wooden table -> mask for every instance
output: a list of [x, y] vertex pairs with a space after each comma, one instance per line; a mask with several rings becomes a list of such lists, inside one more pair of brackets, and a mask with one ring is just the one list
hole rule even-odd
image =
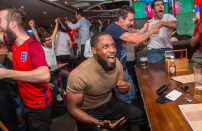
[[54, 73], [55, 72], [59, 69], [67, 65], [69, 63], [62, 63], [64, 64], [51, 65], [49, 65], [50, 71], [50, 73]]
[[[197, 100], [193, 98], [194, 92], [194, 83], [190, 83], [186, 85], [188, 85], [190, 89], [190, 93], [186, 93], [181, 90], [181, 92], [184, 94], [178, 98], [175, 102], [169, 101], [168, 102], [163, 104], [161, 103], [156, 103], [156, 100], [159, 96], [156, 92], [157, 89], [166, 84], [171, 83], [169, 87], [164, 93], [168, 93], [172, 91], [178, 84], [178, 82], [174, 82], [176, 81], [170, 79], [170, 74], [166, 72], [165, 67], [165, 63], [163, 62], [157, 62], [159, 63], [154, 63], [148, 64], [148, 68], [147, 69], [143, 69], [142, 70], [141, 65], [135, 65], [135, 68], [140, 88], [145, 107], [150, 125], [152, 131], [189, 131], [191, 130], [182, 115], [177, 105], [180, 104], [191, 104], [184, 99], [187, 98], [193, 100], [192, 104], [193, 103], [201, 103], [201, 101], [197, 101]], [[178, 72], [177, 71], [176, 76], [183, 75], [187, 75], [193, 73], [193, 66], [197, 64], [191, 61], [190, 60], [189, 67], [189, 71], [185, 72]], [[179, 85], [175, 90], [179, 90], [182, 84], [180, 82]]]

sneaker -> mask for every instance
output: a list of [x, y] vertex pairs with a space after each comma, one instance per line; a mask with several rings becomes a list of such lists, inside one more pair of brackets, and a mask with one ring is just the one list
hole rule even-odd
[[62, 88], [58, 87], [58, 92], [61, 93], [61, 89]]
[[56, 97], [57, 101], [63, 101], [63, 99], [59, 93]]
[[[62, 94], [61, 88], [58, 88], [58, 92]], [[64, 94], [65, 96], [66, 94], [66, 92], [63, 88]]]

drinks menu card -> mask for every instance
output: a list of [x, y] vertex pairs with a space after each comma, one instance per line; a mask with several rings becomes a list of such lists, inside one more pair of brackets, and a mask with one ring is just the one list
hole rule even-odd
[[202, 104], [184, 104], [182, 105], [178, 105], [178, 106], [187, 122], [189, 124], [193, 131], [202, 131]]
[[173, 77], [170, 78], [181, 83], [189, 83], [194, 82], [194, 74], [189, 74], [191, 75], [185, 75]]

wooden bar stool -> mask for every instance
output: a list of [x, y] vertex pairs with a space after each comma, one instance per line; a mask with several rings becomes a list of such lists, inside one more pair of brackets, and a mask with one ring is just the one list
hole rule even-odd
[[9, 131], [4, 124], [0, 121], [0, 128], [4, 131]]
[[59, 76], [56, 78], [57, 80], [60, 84], [61, 89], [64, 102], [64, 103], [66, 107], [66, 102], [65, 98], [64, 93], [62, 82], [62, 78], [63, 77]]

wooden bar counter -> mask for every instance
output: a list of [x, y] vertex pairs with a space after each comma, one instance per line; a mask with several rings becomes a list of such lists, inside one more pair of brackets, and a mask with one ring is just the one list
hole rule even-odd
[[[182, 89], [180, 91], [184, 94], [175, 101], [167, 101], [169, 102], [163, 104], [161, 103], [156, 103], [156, 99], [160, 96], [156, 94], [156, 90], [160, 88], [162, 85], [166, 85], [170, 82], [170, 85], [166, 91], [163, 92], [168, 94], [168, 93], [175, 89], [179, 91], [179, 89], [180, 89], [182, 85], [182, 84], [171, 79], [170, 78], [170, 74], [166, 72], [165, 67], [165, 62], [159, 62], [157, 63], [152, 63], [147, 65], [149, 66], [145, 69], [142, 69], [141, 64], [135, 65], [135, 68], [142, 96], [147, 114], [150, 125], [151, 130], [154, 131], [189, 131], [191, 130], [184, 117], [179, 110], [177, 105], [182, 104], [191, 104], [184, 98], [187, 98], [194, 101], [190, 102], [193, 103], [201, 103], [201, 101], [197, 101], [193, 96], [194, 96], [194, 83], [191, 83], [187, 84], [189, 87], [190, 92], [189, 93], [185, 93]], [[193, 72], [193, 66], [197, 64], [197, 63], [190, 61], [189, 62], [189, 71], [185, 72], [178, 72], [177, 71], [176, 76], [192, 74]], [[176, 86], [179, 84], [178, 88]]]

